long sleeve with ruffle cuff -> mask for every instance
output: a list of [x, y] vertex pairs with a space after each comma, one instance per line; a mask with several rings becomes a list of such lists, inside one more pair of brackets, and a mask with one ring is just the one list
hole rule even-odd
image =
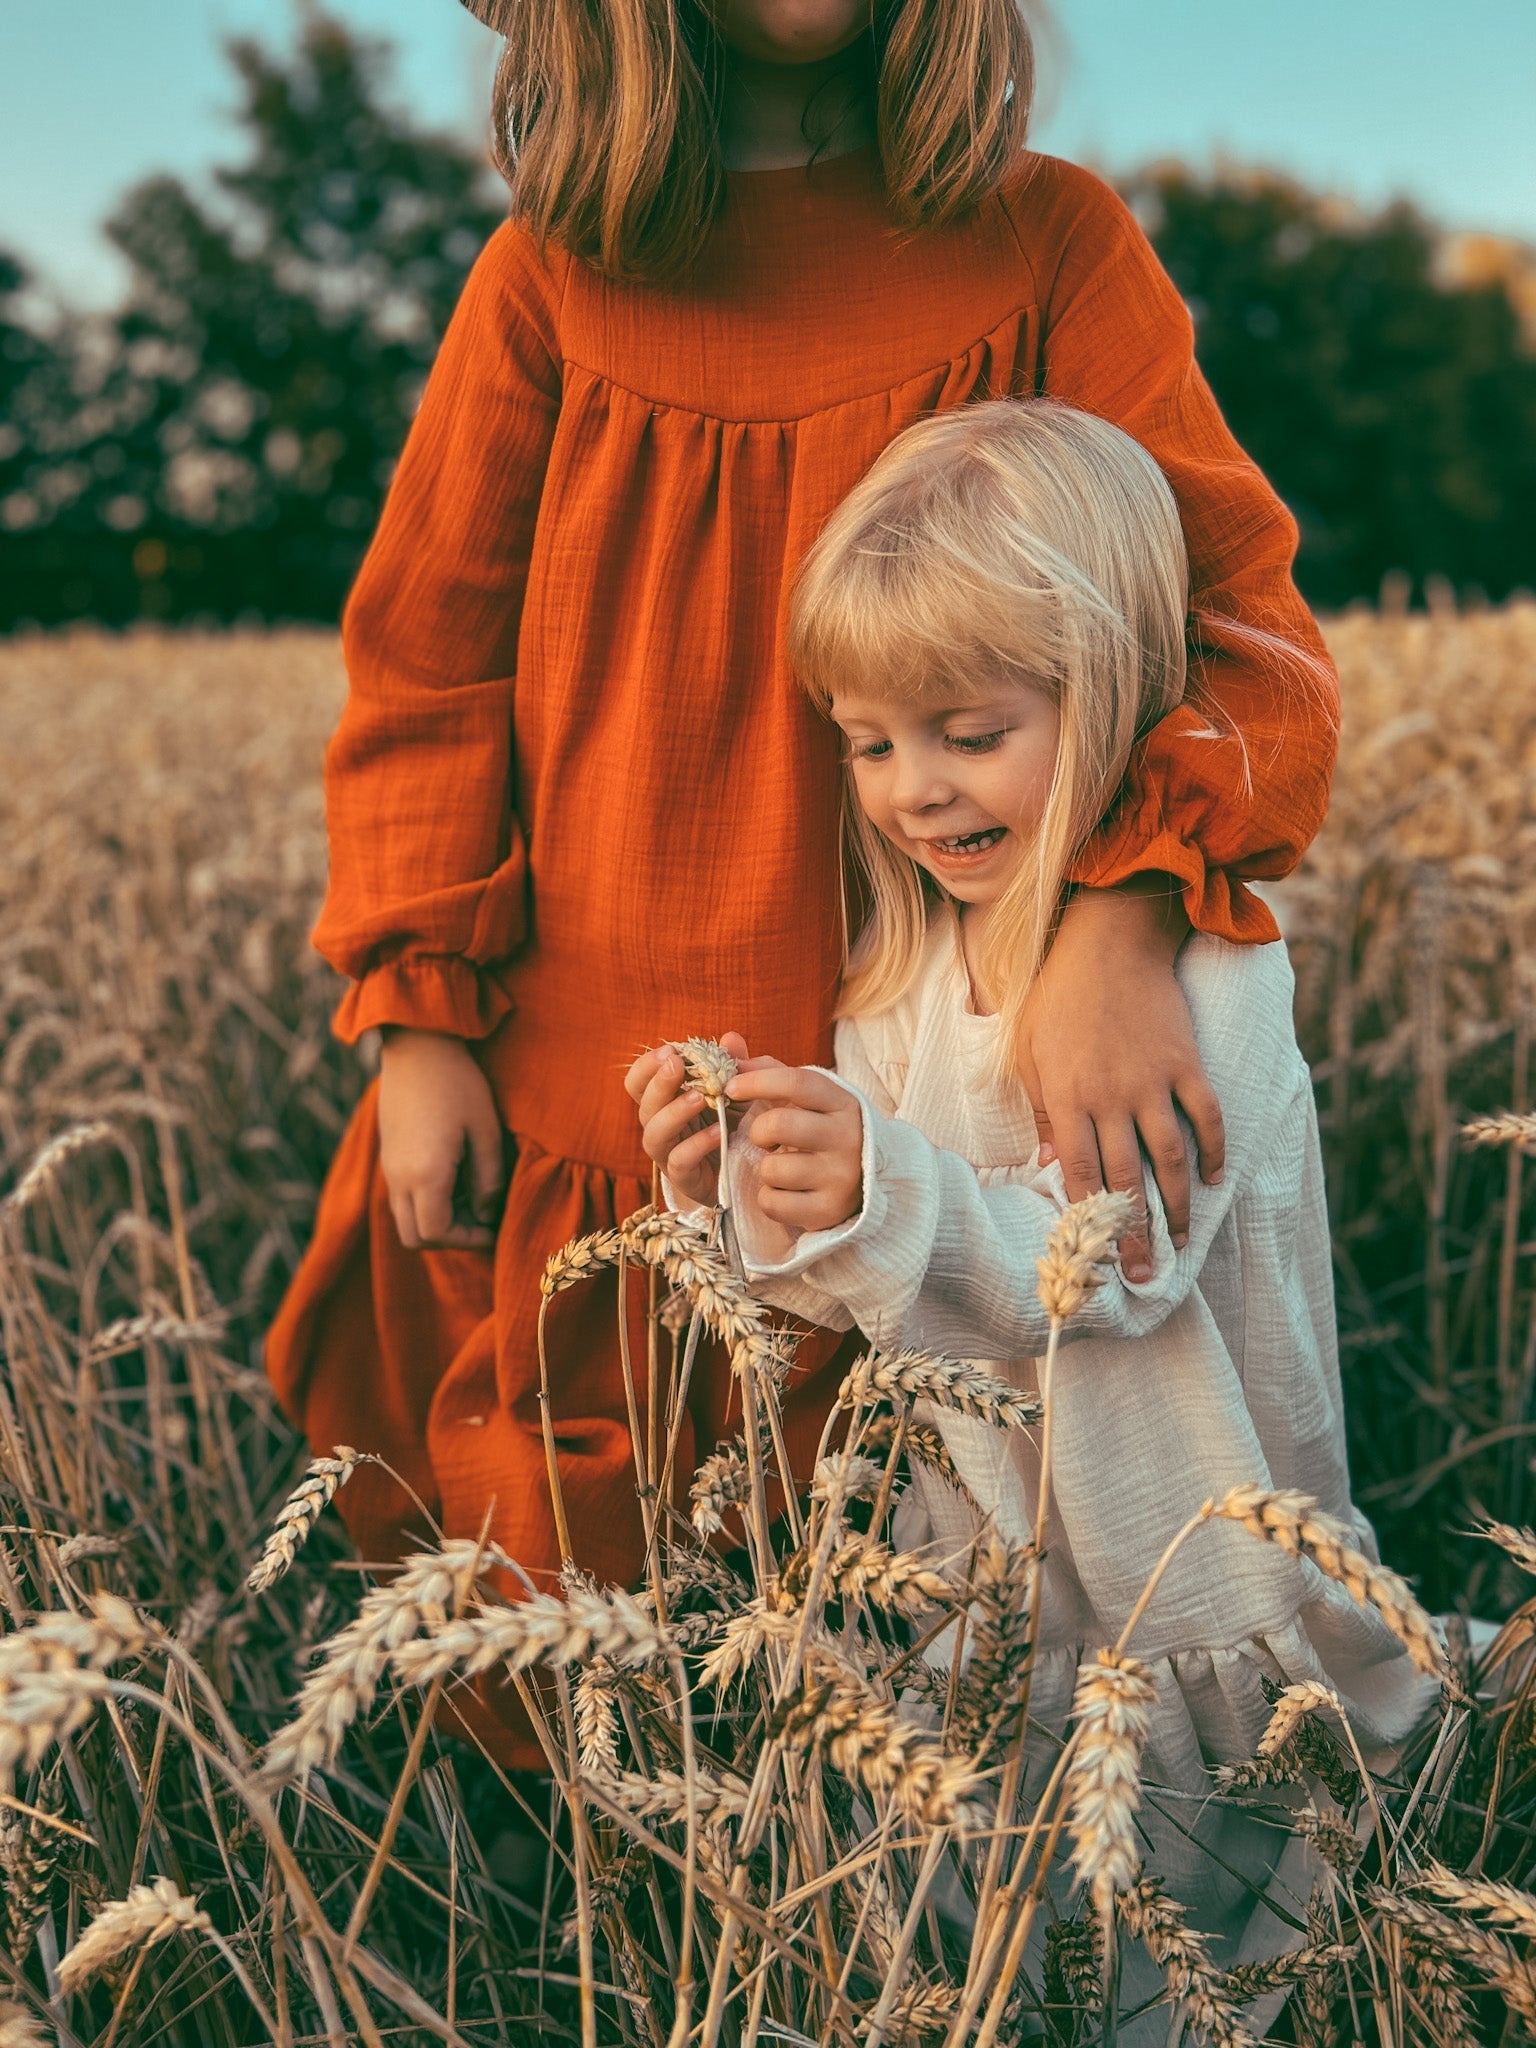
[[1072, 880], [1088, 886], [1108, 887], [1140, 872], [1165, 872], [1179, 879], [1194, 928], [1239, 943], [1264, 943], [1279, 935], [1269, 910], [1243, 886], [1245, 879], [1279, 878], [1294, 868], [1324, 818], [1337, 743], [1337, 679], [1321, 635], [1291, 577], [1298, 536], [1294, 518], [1232, 436], [1196, 363], [1191, 317], [1129, 209], [1091, 174], [1041, 158], [1013, 204], [1052, 224], [1046, 244], [1060, 253], [1053, 272], [1037, 279], [1044, 310], [1044, 392], [1113, 422], [1141, 442], [1162, 468], [1177, 499], [1190, 565], [1190, 662], [1187, 700], [1148, 733], [1137, 751], [1119, 804], [1070, 869]]
[[536, 523], [562, 390], [557, 277], [524, 230], [510, 224], [493, 236], [471, 274], [440, 350], [342, 625], [350, 694], [325, 762], [331, 881], [313, 943], [355, 985], [336, 1012], [335, 1029], [348, 1042], [374, 1026], [399, 1025], [479, 1039], [491, 1032], [512, 1007], [498, 976], [527, 934], [529, 876], [522, 824], [512, 808], [515, 703], [522, 610]]
[[[1048, 1342], [1050, 1322], [1038, 1294], [1038, 1264], [1068, 1200], [1060, 1165], [1022, 1167], [1004, 1181], [986, 1174], [902, 1117], [862, 1046], [856, 1021], [839, 1025], [836, 1080], [860, 1102], [863, 1127], [860, 1211], [836, 1228], [796, 1236], [754, 1214], [749, 1145], [738, 1172], [737, 1230], [754, 1291], [773, 1304], [828, 1327], [856, 1326], [884, 1350], [932, 1348], [957, 1356], [1005, 1360], [1038, 1356]], [[1189, 1241], [1173, 1247], [1155, 1183], [1147, 1191], [1152, 1277], [1133, 1284], [1114, 1268], [1073, 1319], [1068, 1338], [1144, 1338], [1171, 1318], [1187, 1299], [1236, 1203], [1273, 1159], [1300, 1160], [1309, 1147], [1314, 1114], [1307, 1071], [1296, 1048], [1290, 1020], [1292, 977], [1283, 948], [1235, 951], [1209, 939], [1194, 939], [1184, 949], [1178, 972], [1194, 1017], [1198, 1048], [1226, 1115], [1228, 1144], [1225, 1177], [1213, 1188], [1192, 1171]]]

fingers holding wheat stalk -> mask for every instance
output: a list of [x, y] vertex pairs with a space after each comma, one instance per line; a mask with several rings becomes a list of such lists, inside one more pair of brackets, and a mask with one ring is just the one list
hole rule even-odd
[[722, 1240], [737, 1279], [746, 1279], [736, 1235], [733, 1207], [726, 1090], [738, 1071], [736, 1059], [713, 1039], [691, 1038], [678, 1043], [676, 1049], [684, 1064], [687, 1079], [717, 1116], [719, 1130], [718, 1193]]

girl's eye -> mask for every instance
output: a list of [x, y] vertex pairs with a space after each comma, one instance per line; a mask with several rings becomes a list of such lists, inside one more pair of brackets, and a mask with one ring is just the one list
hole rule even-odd
[[992, 732], [972, 735], [966, 734], [946, 734], [946, 744], [958, 751], [968, 754], [982, 754], [995, 750], [1006, 737], [1006, 728]]
[[891, 743], [887, 740], [874, 740], [859, 742], [849, 741], [848, 759], [853, 760], [880, 760], [887, 757], [891, 749]]

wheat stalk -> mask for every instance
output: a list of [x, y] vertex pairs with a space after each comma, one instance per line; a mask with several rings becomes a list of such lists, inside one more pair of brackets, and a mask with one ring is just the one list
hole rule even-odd
[[322, 1512], [351, 1477], [360, 1461], [358, 1453], [349, 1446], [338, 1445], [333, 1455], [316, 1457], [308, 1466], [305, 1475], [279, 1511], [260, 1557], [247, 1576], [247, 1589], [256, 1595], [267, 1591], [289, 1571], [299, 1550], [308, 1540]]
[[1373, 1606], [1407, 1650], [1417, 1669], [1444, 1679], [1448, 1675], [1439, 1635], [1430, 1617], [1398, 1575], [1365, 1556], [1355, 1544], [1355, 1531], [1338, 1519], [1320, 1511], [1314, 1498], [1293, 1489], [1269, 1489], [1248, 1483], [1231, 1490], [1220, 1500], [1208, 1502], [1203, 1512], [1241, 1524], [1262, 1541], [1274, 1543], [1291, 1554], [1309, 1558], [1328, 1577], [1343, 1585], [1359, 1604]]
[[52, 2048], [39, 2023], [25, 2007], [12, 1999], [0, 1997], [0, 2048]]
[[472, 1679], [502, 1667], [516, 1674], [540, 1662], [556, 1669], [599, 1656], [620, 1667], [661, 1660], [669, 1654], [670, 1640], [636, 1599], [614, 1588], [600, 1592], [574, 1586], [565, 1599], [539, 1594], [510, 1605], [484, 1608], [451, 1621], [438, 1620], [427, 1635], [402, 1641], [389, 1652], [394, 1672], [403, 1682], [422, 1687], [455, 1672]]
[[1077, 1313], [1088, 1296], [1110, 1277], [1107, 1262], [1116, 1250], [1119, 1238], [1137, 1221], [1137, 1206], [1127, 1195], [1101, 1190], [1064, 1209], [1050, 1232], [1045, 1255], [1037, 1261], [1038, 1294], [1050, 1318], [1064, 1323]]
[[1500, 1992], [1513, 2011], [1530, 2027], [1536, 2027], [1536, 1977], [1530, 1967], [1501, 1936], [1450, 1915], [1420, 1901], [1372, 1884], [1364, 1888], [1367, 1901], [1388, 1920], [1418, 1935], [1442, 1952], [1465, 1962]]
[[1074, 1864], [1080, 1881], [1088, 1886], [1103, 1924], [1109, 1925], [1112, 1897], [1135, 1881], [1140, 1862], [1134, 1819], [1140, 1803], [1140, 1763], [1156, 1692], [1146, 1668], [1131, 1656], [1100, 1649], [1093, 1664], [1082, 1666], [1077, 1678], [1073, 1710], [1078, 1729], [1065, 1787]]
[[461, 1604], [484, 1564], [480, 1543], [459, 1539], [410, 1559], [389, 1582], [367, 1593], [355, 1618], [324, 1645], [322, 1661], [304, 1682], [293, 1719], [270, 1740], [262, 1769], [267, 1782], [306, 1781], [312, 1771], [332, 1763], [350, 1726], [368, 1709], [393, 1656], [426, 1628], [439, 1638], [446, 1628], [449, 1611]]
[[548, 1259], [539, 1283], [541, 1296], [547, 1299], [594, 1276], [605, 1267], [616, 1264], [624, 1248], [620, 1232], [600, 1231], [584, 1237], [574, 1238]]
[[1536, 1897], [1506, 1882], [1462, 1876], [1435, 1859], [1427, 1863], [1413, 1882], [1446, 1902], [1467, 1911], [1481, 1912], [1528, 1940], [1536, 1940]]
[[965, 1824], [980, 1785], [969, 1759], [949, 1757], [928, 1735], [898, 1717], [894, 1707], [855, 1672], [818, 1651], [807, 1661], [806, 1684], [775, 1715], [777, 1730], [790, 1745], [824, 1751], [836, 1769], [880, 1798], [890, 1797], [902, 1816], [927, 1828], [944, 1829]]
[[857, 1361], [839, 1390], [839, 1404], [844, 1407], [875, 1398], [923, 1398], [1003, 1427], [1023, 1427], [1041, 1420], [1042, 1408], [1038, 1398], [1015, 1388], [974, 1362], [952, 1360], [922, 1351], [907, 1351], [895, 1354], [871, 1353]]
[[53, 1185], [66, 1162], [86, 1150], [117, 1141], [119, 1135], [112, 1125], [102, 1121], [92, 1120], [77, 1124], [59, 1134], [44, 1147], [18, 1182], [0, 1204], [0, 1210], [20, 1214]]
[[1536, 1114], [1501, 1113], [1471, 1120], [1461, 1126], [1461, 1134], [1470, 1144], [1482, 1146], [1515, 1146], [1523, 1149], [1536, 1146]]
[[1495, 1543], [1523, 1569], [1536, 1576], [1536, 1532], [1528, 1527], [1517, 1528], [1505, 1523], [1490, 1520], [1477, 1525], [1472, 1533]]
[[1216, 2048], [1257, 2048], [1256, 2038], [1244, 2021], [1223, 1973], [1212, 1963], [1204, 1937], [1188, 1926], [1184, 1908], [1166, 1895], [1159, 1881], [1144, 1877], [1116, 1900], [1120, 1919], [1130, 1933], [1142, 1940], [1157, 1965], [1162, 1968], [1174, 2003], [1183, 2005], [1193, 2030]]
[[126, 1898], [110, 1902], [98, 1912], [72, 1948], [59, 1960], [59, 1981], [66, 1994], [76, 1992], [128, 1950], [162, 1942], [178, 1932], [201, 1932], [211, 1929], [210, 1917], [198, 1908], [194, 1899], [181, 1894], [171, 1879], [163, 1877], [133, 1887]]

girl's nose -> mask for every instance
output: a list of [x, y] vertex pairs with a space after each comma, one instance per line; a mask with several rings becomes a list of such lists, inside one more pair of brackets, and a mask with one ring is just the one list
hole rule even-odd
[[919, 757], [898, 757], [890, 800], [896, 810], [913, 815], [928, 813], [953, 801], [954, 793], [952, 784], [936, 765]]

